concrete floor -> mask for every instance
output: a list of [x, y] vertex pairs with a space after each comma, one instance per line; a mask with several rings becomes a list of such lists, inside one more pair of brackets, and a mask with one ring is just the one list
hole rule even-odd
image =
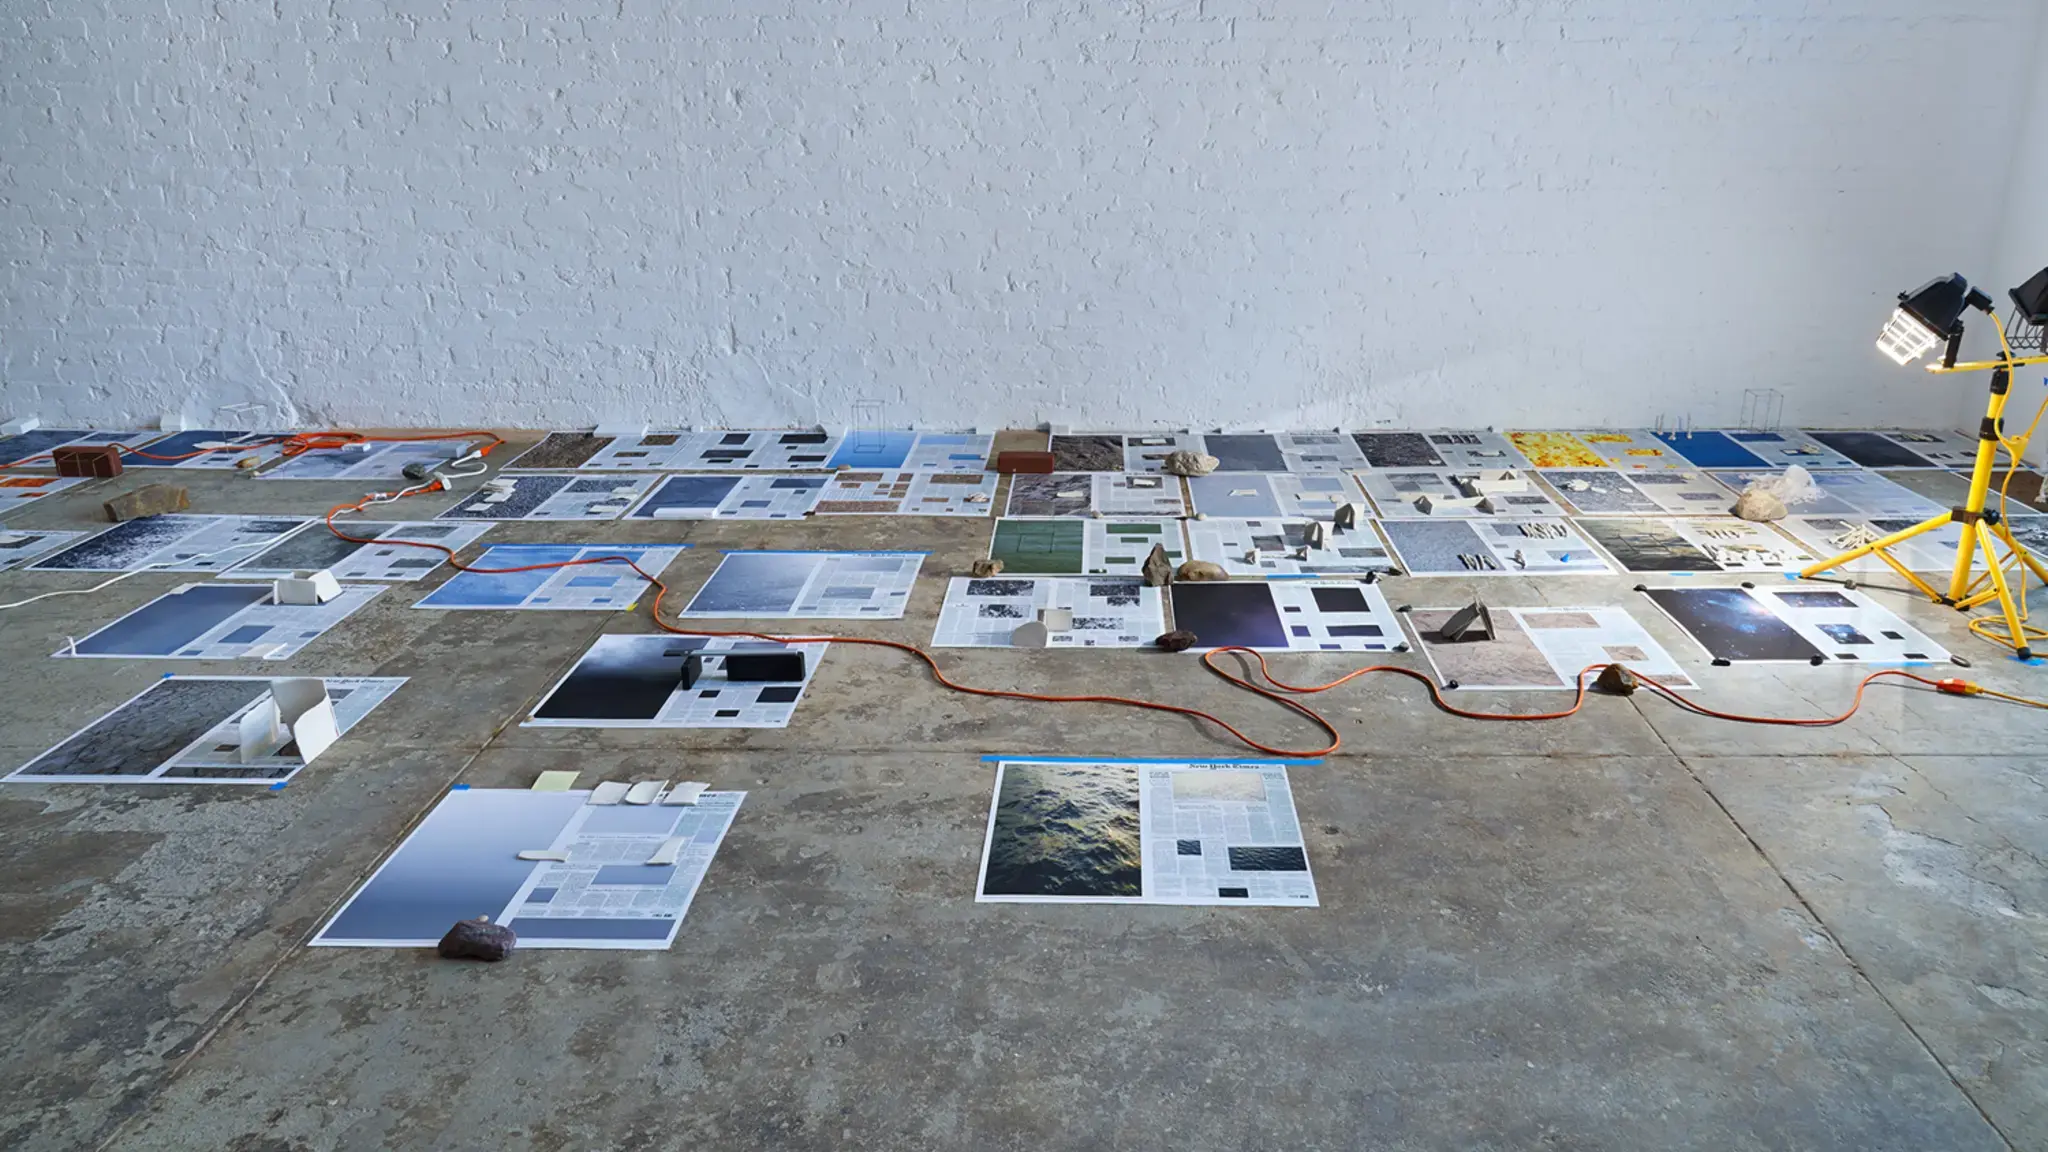
[[[1442, 717], [1408, 681], [1374, 678], [1318, 699], [1345, 734], [1342, 752], [1292, 774], [1323, 906], [1300, 911], [976, 905], [972, 897], [992, 775], [982, 753], [1218, 756], [1238, 750], [1193, 721], [1100, 708], [972, 700], [943, 693], [900, 656], [835, 647], [788, 730], [665, 732], [524, 730], [515, 723], [598, 632], [648, 629], [644, 614], [427, 612], [409, 606], [441, 578], [398, 587], [282, 665], [46, 660], [49, 651], [188, 579], [150, 573], [96, 594], [0, 613], [0, 764], [21, 764], [166, 672], [410, 675], [408, 686], [285, 790], [16, 785], [0, 788], [1, 1147], [12, 1149], [1149, 1149], [2048, 1149], [2048, 716], [1883, 685], [1853, 722], [1823, 730], [1742, 727], [1688, 716], [1654, 700], [1593, 699], [1572, 722], [1494, 726]], [[596, 778], [685, 777], [751, 793], [671, 952], [526, 952], [497, 967], [437, 961], [429, 951], [307, 950], [305, 940], [452, 783], [514, 788], [563, 766]], [[669, 579], [687, 593], [730, 547], [918, 547], [932, 552], [906, 620], [849, 624], [854, 633], [928, 641], [944, 580], [980, 553], [988, 522], [854, 519], [788, 524], [501, 525], [486, 540], [689, 540]], [[1204, 674], [1190, 658], [1140, 652], [944, 652], [941, 663], [968, 682], [1029, 688], [1084, 687], [1186, 701], [1233, 718], [1271, 742], [1312, 745], [1313, 728]], [[1494, 604], [1623, 603], [1691, 666], [1718, 707], [1813, 714], [1847, 706], [1853, 668], [1713, 669], [1619, 577], [1487, 581]], [[318, 512], [366, 487], [179, 473], [200, 512]], [[1882, 592], [1879, 598], [1972, 659], [1984, 683], [2048, 697], [2048, 668], [2022, 668], [1964, 634], [1954, 614]], [[120, 480], [52, 498], [10, 517], [10, 526], [89, 526]], [[1462, 581], [1395, 580], [1393, 603], [1450, 603]], [[92, 582], [77, 576], [5, 573], [0, 599]], [[1555, 694], [1471, 694], [1460, 701], [1508, 712], [1555, 705]], [[1278, 657], [1290, 679], [1331, 678], [1354, 658]], [[416, 519], [444, 509], [446, 496], [411, 502]]]

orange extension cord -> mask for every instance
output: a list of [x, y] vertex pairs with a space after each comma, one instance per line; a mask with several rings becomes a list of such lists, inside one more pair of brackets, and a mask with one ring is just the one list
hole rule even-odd
[[[661, 618], [661, 605], [669, 588], [626, 556], [606, 556], [503, 568], [482, 568], [461, 563], [449, 547], [431, 542], [353, 537], [334, 525], [334, 517], [396, 498], [380, 492], [354, 504], [336, 506], [324, 517], [327, 528], [343, 540], [356, 543], [400, 544], [439, 551], [456, 570], [481, 574], [504, 574], [596, 564], [623, 563], [657, 590], [650, 609], [654, 625], [666, 632], [683, 636], [745, 638], [780, 643], [822, 642], [861, 645], [896, 650], [920, 660], [940, 686], [966, 695], [1050, 703], [1097, 703], [1186, 716], [1213, 724], [1252, 750], [1281, 758], [1318, 758], [1334, 752], [1342, 745], [1341, 734], [1327, 718], [1292, 697], [1327, 691], [1370, 673], [1392, 673], [1422, 682], [1438, 710], [1462, 718], [1486, 721], [1547, 721], [1573, 716], [1584, 706], [1588, 679], [1609, 665], [1592, 665], [1579, 671], [1573, 703], [1566, 709], [1542, 713], [1482, 713], [1459, 708], [1447, 702], [1433, 678], [1410, 668], [1388, 665], [1362, 667], [1328, 683], [1306, 686], [1285, 683], [1272, 674], [1262, 653], [1243, 647], [1222, 647], [1203, 653], [1203, 666], [1229, 683], [1288, 708], [1323, 729], [1330, 743], [1316, 750], [1292, 750], [1265, 745], [1211, 712], [1186, 706], [1106, 694], [1056, 695], [977, 687], [951, 680], [930, 653], [915, 644], [883, 639], [832, 635], [784, 636], [748, 631], [718, 631], [680, 628]], [[1939, 681], [1894, 668], [1869, 674], [1858, 683], [1850, 708], [1836, 716], [1812, 718], [1763, 717], [1714, 710], [1685, 699], [1672, 689], [1640, 673], [1633, 673], [1640, 684], [1690, 713], [1736, 722], [1799, 727], [1826, 727], [1846, 722], [1860, 709], [1866, 688], [1877, 679], [1892, 678], [1908, 680], [1954, 695], [1990, 695], [2024, 705], [2048, 709], [2048, 703], [1995, 692], [1959, 679]], [[1244, 653], [1252, 656], [1269, 688], [1219, 667], [1213, 660], [1222, 653]]]
[[[1450, 715], [1480, 721], [1545, 721], [1566, 718], [1579, 712], [1587, 697], [1587, 680], [1608, 665], [1590, 665], [1578, 674], [1570, 707], [1543, 713], [1483, 713], [1460, 708], [1449, 703], [1432, 677], [1407, 667], [1372, 664], [1320, 685], [1292, 685], [1273, 676], [1263, 654], [1245, 647], [1222, 647], [1205, 652], [1201, 661], [1209, 671], [1238, 687], [1288, 708], [1323, 729], [1330, 743], [1314, 750], [1292, 750], [1267, 746], [1211, 712], [1186, 706], [1107, 694], [1053, 695], [965, 685], [949, 678], [931, 654], [914, 644], [881, 639], [832, 635], [789, 637], [749, 631], [717, 631], [679, 628], [663, 619], [660, 610], [668, 586], [626, 556], [605, 556], [506, 568], [481, 568], [459, 562], [453, 549], [434, 542], [353, 537], [334, 525], [334, 517], [406, 495], [446, 488], [445, 482], [410, 493], [376, 493], [353, 504], [337, 505], [325, 515], [326, 528], [348, 542], [394, 544], [439, 551], [456, 570], [481, 574], [504, 574], [596, 564], [623, 563], [657, 590], [651, 608], [654, 625], [675, 635], [756, 639], [776, 643], [823, 642], [872, 646], [904, 652], [922, 662], [940, 686], [966, 695], [1050, 703], [1098, 703], [1185, 716], [1215, 725], [1249, 748], [1266, 755], [1291, 758], [1316, 758], [1335, 752], [1342, 744], [1340, 732], [1328, 719], [1293, 697], [1328, 691], [1367, 674], [1392, 673], [1424, 684], [1435, 707]], [[2047, 703], [1991, 690], [1961, 679], [1936, 680], [1893, 668], [1872, 673], [1858, 683], [1850, 708], [1836, 716], [1809, 718], [1766, 717], [1720, 711], [1693, 703], [1641, 672], [1633, 674], [1641, 685], [1690, 713], [1734, 722], [1802, 727], [1823, 727], [1844, 723], [1858, 712], [1868, 685], [1882, 678], [1904, 679], [1954, 695], [1986, 695], [2026, 706], [2048, 709]], [[280, 445], [283, 457], [367, 442], [426, 442], [481, 438], [490, 441], [476, 453], [483, 458], [507, 441], [493, 432], [474, 430], [414, 436], [388, 436], [341, 432], [300, 433], [236, 447], [253, 449]], [[1218, 666], [1214, 659], [1225, 652], [1251, 655], [1270, 689]], [[122, 453], [170, 463], [218, 450], [204, 449], [168, 457], [125, 448]], [[8, 469], [51, 456], [45, 453], [1, 466]]]

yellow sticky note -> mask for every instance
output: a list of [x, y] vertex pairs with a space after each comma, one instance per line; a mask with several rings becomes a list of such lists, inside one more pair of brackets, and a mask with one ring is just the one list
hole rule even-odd
[[548, 792], [558, 792], [571, 790], [581, 772], [573, 770], [564, 771], [543, 771], [532, 785], [530, 790]]

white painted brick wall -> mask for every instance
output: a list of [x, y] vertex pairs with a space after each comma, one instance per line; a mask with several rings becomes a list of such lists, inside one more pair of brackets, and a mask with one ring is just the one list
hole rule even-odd
[[[2002, 207], [2002, 229], [1980, 285], [1992, 294], [2002, 315], [2012, 307], [2008, 291], [2048, 265], [2048, 20], [2042, 21], [2033, 67], [2022, 103], [2022, 122], [2012, 144], [2013, 162]], [[2007, 417], [2009, 433], [2022, 432], [2048, 395], [2048, 370], [2039, 366], [2016, 370]], [[1988, 378], [1958, 379], [1964, 408], [1962, 427], [1975, 428], [1983, 415]], [[2048, 426], [2035, 434], [2027, 456], [2036, 466], [2048, 466]], [[1996, 352], [1996, 345], [1972, 328], [1971, 353], [1986, 357]]]
[[1745, 387], [1782, 388], [1787, 418], [1819, 424], [1948, 420], [1955, 397], [1877, 360], [1870, 344], [1894, 293], [1935, 273], [1990, 265], [2042, 18], [2041, 0], [1939, 5], [1913, 0], [1028, 0], [669, 0], [253, 3], [0, 0], [0, 412], [107, 423], [257, 404], [274, 420], [346, 424], [588, 425], [608, 416], [741, 425], [843, 420], [863, 400], [900, 422], [1248, 425], [1606, 423], [1734, 419]]

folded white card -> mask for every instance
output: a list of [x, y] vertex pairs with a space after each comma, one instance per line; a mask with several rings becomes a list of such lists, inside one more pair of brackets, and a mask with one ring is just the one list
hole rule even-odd
[[272, 679], [269, 696], [248, 711], [239, 722], [240, 760], [247, 764], [271, 755], [288, 742], [296, 743], [301, 760], [309, 764], [338, 739], [338, 722], [324, 680], [314, 677]]

